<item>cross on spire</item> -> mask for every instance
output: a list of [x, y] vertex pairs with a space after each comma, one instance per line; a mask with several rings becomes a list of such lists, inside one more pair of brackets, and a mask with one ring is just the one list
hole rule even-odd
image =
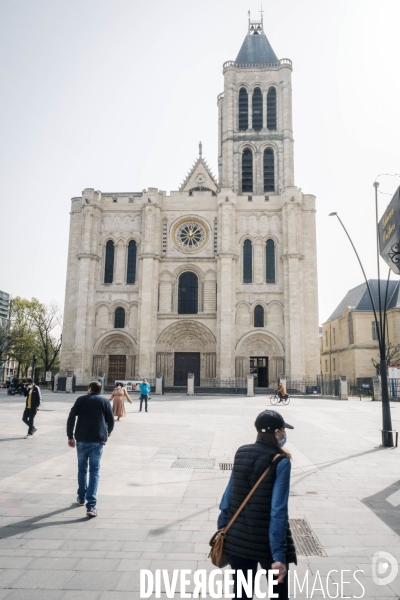
[[200, 140], [199, 145], [199, 156], [201, 159], [202, 155], [202, 143]]
[[263, 24], [263, 16], [264, 12], [262, 2], [261, 4], [261, 8], [260, 12], [261, 16], [261, 21]]

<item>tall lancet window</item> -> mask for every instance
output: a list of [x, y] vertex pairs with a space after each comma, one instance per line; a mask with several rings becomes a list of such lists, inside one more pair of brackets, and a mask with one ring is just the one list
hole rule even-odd
[[248, 128], [248, 94], [246, 88], [241, 88], [239, 92], [238, 109], [239, 107], [239, 131], [246, 131]]
[[244, 240], [243, 249], [243, 283], [252, 283], [253, 280], [252, 275], [253, 265], [252, 248], [252, 244], [251, 240]]
[[112, 240], [109, 240], [106, 245], [105, 262], [104, 283], [107, 284], [113, 282], [114, 258], [114, 244]]
[[272, 148], [267, 148], [264, 152], [263, 160], [264, 172], [264, 192], [275, 192], [275, 174], [274, 153]]
[[270, 87], [267, 94], [267, 130], [277, 130], [277, 104], [276, 87]]
[[253, 155], [252, 151], [248, 148], [243, 151], [242, 158], [242, 192], [248, 192], [253, 193]]
[[181, 274], [178, 283], [178, 314], [198, 314], [198, 276], [194, 273], [189, 271]]
[[254, 89], [252, 100], [252, 126], [254, 131], [261, 131], [263, 124], [263, 99], [261, 89], [258, 87]]
[[264, 327], [264, 309], [261, 305], [257, 305], [254, 310], [254, 327]]
[[128, 245], [127, 266], [127, 284], [134, 284], [136, 280], [136, 264], [137, 246], [135, 241], [131, 240]]
[[276, 283], [275, 266], [275, 244], [273, 240], [269, 239], [266, 243], [266, 283]]

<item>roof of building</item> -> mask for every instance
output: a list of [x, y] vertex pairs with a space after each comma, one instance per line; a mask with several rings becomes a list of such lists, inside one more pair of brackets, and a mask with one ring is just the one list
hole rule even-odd
[[247, 35], [237, 56], [235, 62], [242, 63], [278, 62], [278, 59], [265, 34], [263, 28], [263, 20], [259, 21], [251, 21], [249, 18], [249, 26]]
[[[342, 316], [345, 309], [348, 308], [355, 312], [359, 311], [372, 312], [372, 306], [366, 283], [365, 282], [348, 291], [343, 299], [331, 315], [327, 321], [333, 320]], [[398, 281], [389, 281], [389, 285], [387, 299], [387, 309], [400, 308], [400, 287]], [[378, 280], [374, 279], [368, 280], [375, 308], [378, 309], [379, 305], [379, 289]], [[380, 292], [382, 309], [384, 309], [386, 289], [386, 281], [381, 281], [381, 288]]]

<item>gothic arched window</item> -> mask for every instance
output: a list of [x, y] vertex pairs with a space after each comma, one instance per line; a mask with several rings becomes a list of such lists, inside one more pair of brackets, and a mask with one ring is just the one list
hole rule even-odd
[[239, 131], [246, 131], [248, 128], [248, 94], [246, 88], [241, 88], [239, 92], [238, 107], [239, 115]]
[[127, 284], [134, 284], [136, 280], [136, 266], [137, 246], [135, 241], [131, 240], [128, 245], [127, 264]]
[[264, 152], [263, 160], [264, 172], [264, 191], [267, 192], [275, 191], [275, 174], [274, 153], [272, 148], [266, 148]]
[[248, 148], [243, 151], [242, 158], [242, 192], [253, 192], [253, 155], [252, 151]]
[[181, 274], [179, 278], [178, 287], [178, 314], [198, 314], [198, 276], [194, 273], [189, 271]]
[[104, 283], [113, 283], [114, 258], [114, 244], [112, 240], [109, 240], [106, 245], [105, 262]]
[[125, 326], [125, 312], [124, 308], [120, 307], [119, 307], [115, 310], [114, 321], [114, 328], [124, 328]]
[[258, 87], [254, 89], [252, 100], [252, 127], [254, 131], [260, 131], [263, 126], [263, 99], [261, 89]]
[[251, 240], [244, 240], [243, 249], [243, 283], [252, 283], [252, 244]]
[[264, 309], [261, 305], [257, 305], [254, 310], [254, 327], [264, 327]]
[[277, 130], [277, 104], [276, 87], [270, 87], [267, 94], [267, 130]]
[[266, 283], [276, 283], [275, 266], [275, 244], [273, 240], [269, 239], [266, 243]]

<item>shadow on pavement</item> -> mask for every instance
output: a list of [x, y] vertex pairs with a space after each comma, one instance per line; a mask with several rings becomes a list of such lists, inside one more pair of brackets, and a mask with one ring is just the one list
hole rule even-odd
[[298, 483], [302, 481], [311, 475], [313, 475], [319, 471], [330, 467], [337, 464], [363, 456], [374, 453], [384, 450], [392, 450], [385, 447], [380, 446], [369, 450], [342, 458], [322, 463], [315, 463], [315, 468], [311, 470], [304, 474], [294, 475], [293, 476], [294, 481], [291, 487], [295, 487]]
[[76, 504], [71, 506], [40, 515], [37, 517], [31, 517], [15, 523], [0, 528], [0, 539], [5, 539], [22, 533], [26, 533], [30, 531], [47, 527], [56, 526], [73, 523], [80, 523], [89, 519], [85, 516], [78, 519], [70, 519], [59, 521], [55, 521], [44, 523], [37, 523], [37, 522], [65, 512], [80, 507]]
[[399, 517], [400, 495], [400, 481], [397, 481], [376, 494], [363, 499], [362, 502], [368, 506], [387, 526], [391, 528], [396, 535], [400, 535], [400, 522]]

